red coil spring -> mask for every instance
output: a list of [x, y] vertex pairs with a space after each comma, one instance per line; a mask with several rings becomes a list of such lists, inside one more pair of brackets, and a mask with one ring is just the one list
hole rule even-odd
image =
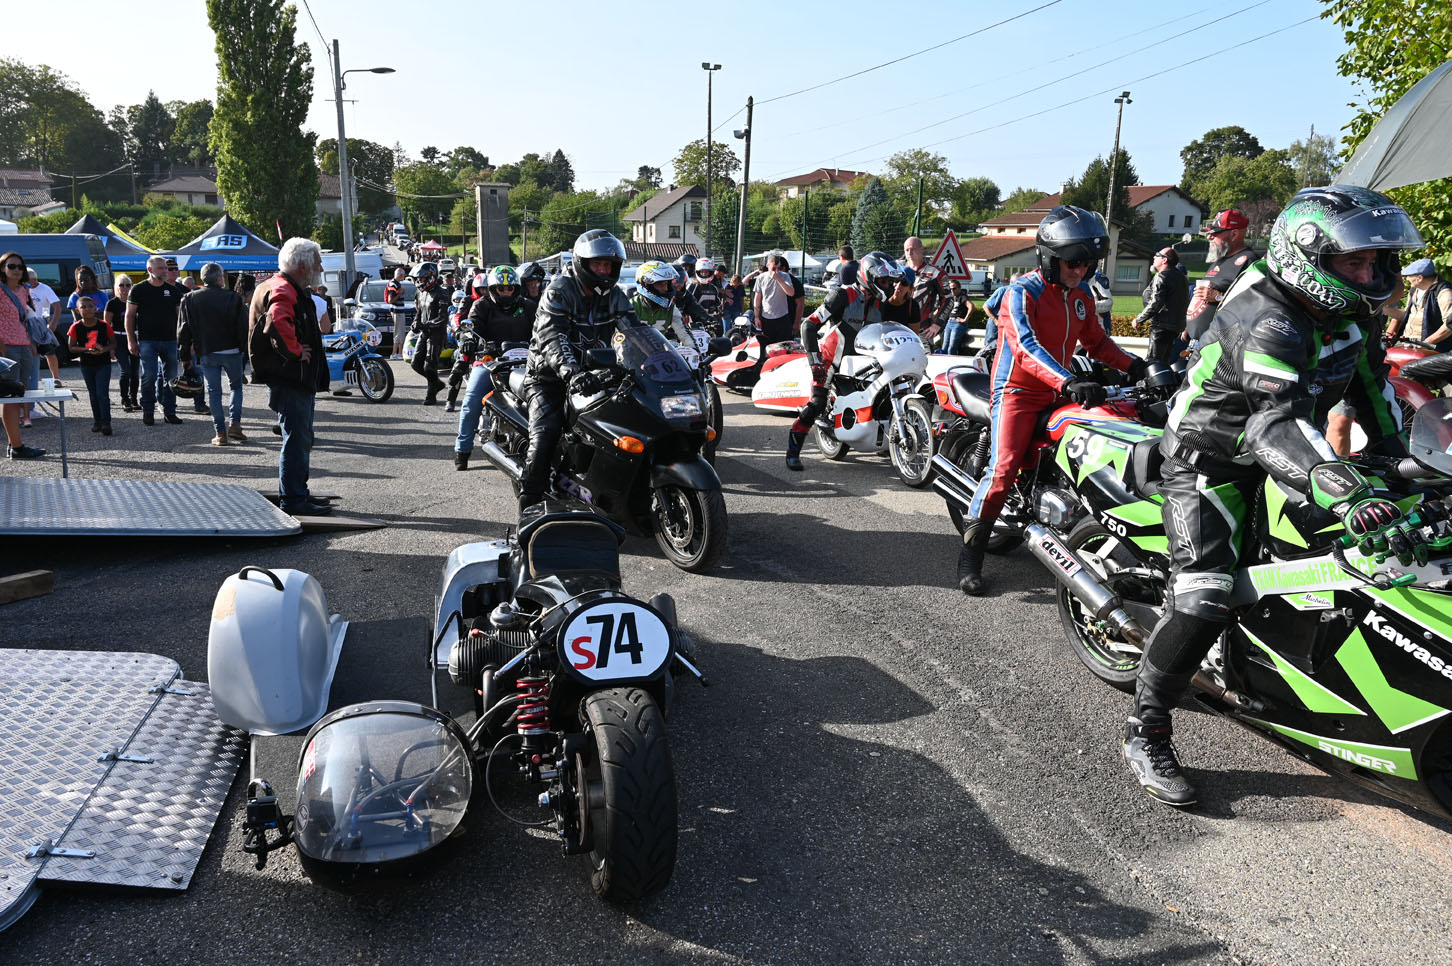
[[546, 675], [520, 677], [515, 683], [520, 699], [517, 705], [516, 716], [517, 732], [521, 735], [535, 735], [548, 733], [550, 729], [549, 699], [550, 695], [550, 680]]

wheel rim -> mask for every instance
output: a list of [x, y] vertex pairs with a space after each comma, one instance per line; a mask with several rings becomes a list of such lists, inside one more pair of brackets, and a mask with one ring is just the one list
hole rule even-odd
[[927, 442], [930, 437], [930, 429], [917, 407], [905, 406], [902, 419], [895, 421], [890, 443], [895, 463], [904, 476], [914, 480], [920, 480], [926, 475], [929, 464], [929, 459]]
[[[1067, 587], [1059, 586], [1060, 602], [1070, 616], [1083, 650], [1108, 670], [1121, 673], [1132, 672], [1142, 659], [1142, 650], [1110, 632], [1102, 624]], [[1126, 595], [1137, 601], [1156, 590], [1139, 575], [1109, 573], [1100, 561], [1099, 552], [1110, 541], [1119, 539], [1108, 533], [1096, 533], [1075, 548], [1111, 593]], [[1163, 604], [1163, 587], [1159, 587], [1157, 604]]]
[[813, 428], [817, 439], [818, 447], [822, 454], [830, 458], [835, 458], [845, 448], [844, 444], [832, 437], [819, 426]]
[[704, 527], [700, 511], [690, 494], [680, 487], [672, 486], [657, 489], [653, 496], [657, 526], [672, 550], [685, 559], [699, 554], [704, 538]]
[[386, 378], [381, 367], [376, 360], [364, 359], [360, 367], [359, 376], [359, 390], [369, 397], [380, 395], [386, 384]]

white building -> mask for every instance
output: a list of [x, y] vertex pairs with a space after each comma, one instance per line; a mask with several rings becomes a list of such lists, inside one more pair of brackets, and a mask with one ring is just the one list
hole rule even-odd
[[703, 188], [694, 185], [679, 187], [673, 187], [656, 195], [624, 216], [624, 220], [631, 223], [631, 241], [639, 243], [673, 243], [695, 246], [695, 251], [705, 251], [705, 209], [707, 194]]

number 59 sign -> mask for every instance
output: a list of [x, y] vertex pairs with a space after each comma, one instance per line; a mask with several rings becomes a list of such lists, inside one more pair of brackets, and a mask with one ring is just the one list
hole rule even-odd
[[670, 630], [658, 614], [644, 605], [620, 599], [613, 599], [592, 604], [577, 611], [560, 634], [564, 659], [577, 674], [594, 681], [646, 678], [655, 674], [670, 657]]

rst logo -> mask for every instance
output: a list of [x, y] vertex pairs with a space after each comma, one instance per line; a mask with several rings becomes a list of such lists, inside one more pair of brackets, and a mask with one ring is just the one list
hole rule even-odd
[[1362, 623], [1363, 625], [1410, 654], [1429, 668], [1452, 681], [1452, 666], [1441, 658], [1431, 654], [1429, 650], [1401, 633], [1382, 615], [1374, 611], [1368, 611]]

